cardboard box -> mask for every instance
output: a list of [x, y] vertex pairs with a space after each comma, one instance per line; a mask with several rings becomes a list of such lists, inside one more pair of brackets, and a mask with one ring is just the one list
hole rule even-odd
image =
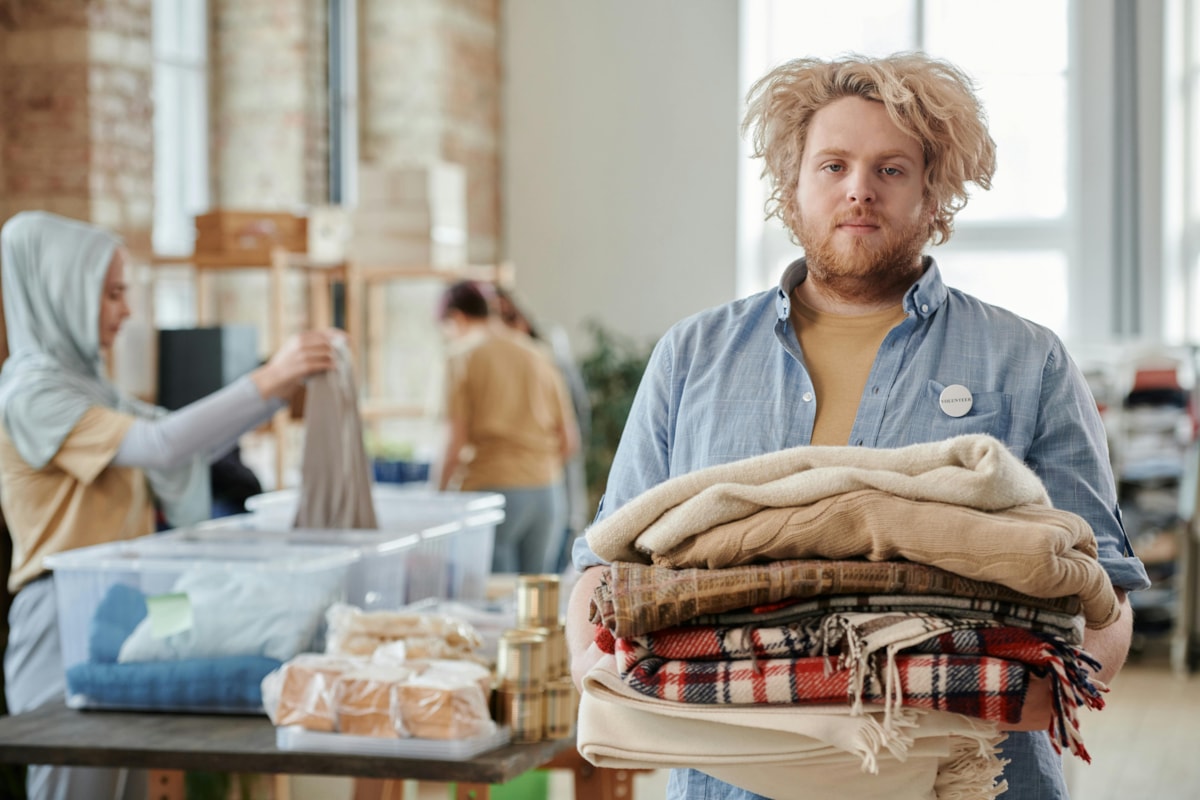
[[196, 236], [194, 252], [198, 254], [229, 257], [241, 257], [254, 264], [269, 262], [271, 248], [281, 246], [292, 252], [306, 252], [308, 244], [307, 218], [284, 212], [218, 209], [195, 218]]

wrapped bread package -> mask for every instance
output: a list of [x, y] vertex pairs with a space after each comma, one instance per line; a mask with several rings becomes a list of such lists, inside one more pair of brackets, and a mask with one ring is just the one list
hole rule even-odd
[[486, 699], [490, 697], [493, 687], [493, 674], [491, 669], [480, 664], [471, 661], [440, 659], [431, 659], [427, 660], [414, 660], [407, 662], [406, 666], [413, 670], [414, 676], [427, 676], [436, 681], [452, 684], [457, 683], [474, 683], [478, 685]]
[[430, 739], [464, 739], [492, 734], [497, 728], [491, 717], [487, 698], [478, 681], [454, 672], [430, 669], [397, 686], [398, 709], [403, 725], [413, 736]]
[[453, 617], [413, 611], [367, 611], [345, 604], [334, 604], [327, 612], [327, 652], [331, 654], [369, 656], [378, 648], [399, 641], [405, 641], [409, 658], [460, 658], [470, 654], [482, 645], [482, 639], [476, 630], [466, 621]]
[[397, 690], [412, 674], [410, 670], [392, 666], [368, 665], [358, 669], [346, 672], [337, 677], [334, 683], [332, 695], [337, 728], [340, 733], [372, 737], [399, 738], [411, 735], [399, 711]]
[[312, 731], [334, 731], [336, 726], [332, 694], [335, 681], [343, 673], [362, 667], [365, 662], [359, 659], [315, 653], [302, 653], [291, 659], [264, 677], [261, 686], [264, 707], [273, 724], [277, 726], [297, 725]]

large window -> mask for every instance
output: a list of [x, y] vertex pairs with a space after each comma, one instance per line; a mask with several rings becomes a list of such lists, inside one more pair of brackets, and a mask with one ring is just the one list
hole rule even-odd
[[[952, 0], [862, 0], [852, 10], [820, 0], [743, 0], [743, 90], [773, 66], [799, 56], [830, 58], [852, 52], [877, 56], [918, 49], [956, 64], [976, 82], [998, 150], [998, 167], [991, 192], [977, 191], [957, 217], [951, 242], [932, 250], [948, 283], [1066, 334], [1069, 322], [1068, 286], [1072, 259], [1071, 214], [1072, 69], [1069, 0], [1013, 0], [965, 3]], [[783, 267], [799, 253], [779, 221], [762, 222], [766, 186], [757, 178], [761, 163], [743, 158], [740, 290], [744, 293], [774, 285]]]
[[1164, 101], [1167, 134], [1164, 160], [1166, 181], [1165, 201], [1163, 205], [1165, 222], [1164, 276], [1167, 337], [1173, 341], [1200, 342], [1200, 140], [1200, 0], [1171, 0], [1167, 5], [1167, 59]]
[[154, 0], [153, 9], [154, 78], [153, 83], [155, 152], [154, 157], [155, 204], [153, 240], [156, 253], [172, 255], [191, 254], [194, 241], [194, 216], [209, 207], [209, 158], [207, 74], [208, 58], [206, 0]]

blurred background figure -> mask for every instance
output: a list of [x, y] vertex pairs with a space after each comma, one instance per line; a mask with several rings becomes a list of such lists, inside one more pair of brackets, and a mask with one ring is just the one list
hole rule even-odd
[[588, 504], [585, 450], [590, 437], [591, 403], [582, 373], [572, 354], [570, 343], [565, 329], [557, 325], [544, 327], [534, 324], [529, 316], [516, 302], [511, 293], [497, 285], [494, 289], [496, 315], [510, 328], [525, 334], [551, 359], [564, 380], [580, 434], [581, 445], [564, 465], [564, 481], [567, 508], [566, 521], [558, 566], [560, 573], [570, 562], [570, 553], [574, 539], [582, 533], [591, 515]]
[[579, 430], [564, 380], [550, 358], [526, 336], [491, 318], [488, 298], [482, 285], [465, 280], [446, 289], [438, 315], [450, 343], [447, 367], [447, 442], [438, 477], [439, 490], [494, 491], [505, 495], [505, 520], [496, 529], [492, 571], [526, 573], [558, 572], [561, 557], [567, 510], [563, 477], [565, 464], [580, 448]]

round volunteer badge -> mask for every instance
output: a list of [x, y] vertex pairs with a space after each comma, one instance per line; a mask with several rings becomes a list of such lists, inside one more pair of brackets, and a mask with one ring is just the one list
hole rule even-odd
[[971, 392], [965, 386], [958, 384], [953, 384], [944, 388], [939, 397], [939, 403], [942, 411], [949, 416], [957, 418], [965, 415], [972, 409], [973, 399]]

